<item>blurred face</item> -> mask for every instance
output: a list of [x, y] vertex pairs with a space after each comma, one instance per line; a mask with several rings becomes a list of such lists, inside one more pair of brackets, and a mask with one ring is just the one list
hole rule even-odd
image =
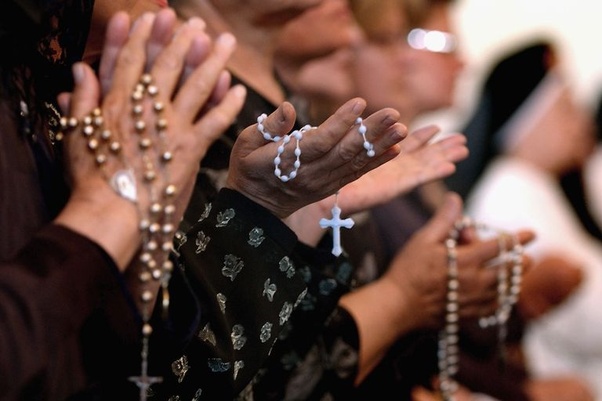
[[353, 69], [353, 78], [357, 95], [367, 100], [369, 110], [373, 111], [385, 107], [393, 107], [400, 111], [403, 117], [408, 110], [408, 98], [404, 80], [405, 68], [403, 59], [406, 48], [404, 33], [406, 29], [406, 23], [400, 10], [391, 10], [391, 12], [381, 13], [380, 17], [382, 30], [378, 35], [374, 34], [368, 39], [355, 48], [355, 55]]
[[228, 3], [233, 4], [238, 7], [243, 7], [254, 8], [259, 10], [263, 10], [267, 13], [279, 12], [284, 10], [299, 11], [303, 11], [320, 4], [324, 1], [322, 0], [210, 0], [214, 3]]
[[[203, 0], [210, 2], [213, 7], [229, 20], [243, 20], [250, 21], [255, 24], [264, 26], [266, 28], [275, 26], [279, 27], [297, 17], [305, 11], [322, 3], [323, 0]], [[201, 0], [187, 0], [188, 3], [193, 3]]]
[[357, 43], [362, 37], [361, 31], [354, 19], [349, 7], [347, 0], [324, 0], [317, 6], [309, 9], [287, 24], [280, 36], [279, 48], [278, 53], [279, 57], [290, 57], [301, 60], [308, 60], [328, 55], [337, 50]]
[[510, 146], [509, 153], [532, 162], [553, 174], [561, 175], [572, 169], [582, 167], [584, 162], [594, 149], [595, 139], [594, 120], [585, 107], [576, 101], [570, 87], [565, 83], [556, 84], [552, 83], [546, 91], [539, 94], [532, 109], [528, 109], [523, 123], [518, 125], [518, 132], [514, 132], [515, 138], [512, 146]]
[[[456, 51], [444, 52], [417, 49], [407, 46], [404, 55], [404, 72], [403, 76], [407, 93], [414, 103], [413, 107], [416, 114], [431, 112], [452, 106], [454, 98], [457, 79], [464, 65]], [[426, 31], [438, 31], [453, 35], [447, 37], [447, 40], [454, 40], [453, 32], [450, 19], [449, 9], [447, 5], [440, 5], [435, 7], [427, 20], [420, 28]], [[437, 36], [434, 37], [433, 50], [437, 47]]]
[[[381, 26], [385, 27], [378, 36], [374, 35], [366, 43], [358, 48], [355, 64], [355, 79], [358, 96], [364, 97], [372, 109], [387, 107], [396, 108], [405, 120], [412, 120], [421, 114], [450, 107], [453, 103], [456, 82], [463, 65], [455, 51], [455, 36], [450, 32], [451, 28], [448, 5], [441, 5], [432, 8], [431, 13], [416, 37], [404, 34], [408, 31], [402, 10], [382, 14]], [[410, 40], [414, 47], [409, 46]]]
[[306, 62], [301, 68], [297, 77], [297, 85], [300, 93], [311, 98], [319, 97], [324, 100], [329, 99], [338, 106], [353, 96], [354, 88], [350, 70], [353, 54], [349, 49], [342, 49], [327, 56]]
[[350, 47], [354, 46], [363, 39], [363, 34], [352, 14], [347, 0], [324, 0], [321, 4], [308, 10], [287, 24], [280, 37], [276, 59], [284, 65], [292, 66], [295, 71], [295, 81], [287, 84], [297, 92], [312, 99], [313, 103], [320, 102], [324, 110], [328, 110], [331, 104], [338, 106], [353, 96], [353, 85], [349, 71], [351, 59]]

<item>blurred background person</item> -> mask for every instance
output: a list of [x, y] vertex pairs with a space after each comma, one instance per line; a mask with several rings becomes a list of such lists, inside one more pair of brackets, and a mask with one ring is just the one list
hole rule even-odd
[[[449, 47], [444, 47], [445, 54], [423, 55], [425, 48], [410, 49], [405, 38], [409, 30], [406, 15], [410, 12], [414, 21], [422, 22], [433, 14], [433, 21], [429, 28], [450, 29], [449, 1], [406, 3], [402, 1], [350, 1], [355, 17], [365, 25], [364, 39], [356, 41], [344, 47], [334, 47], [330, 54], [318, 57], [319, 51], [310, 52], [307, 47], [313, 43], [311, 33], [319, 30], [306, 28], [320, 20], [333, 21], [334, 17], [316, 7], [290, 23], [282, 36], [277, 57], [279, 61], [278, 67], [296, 68], [296, 73], [288, 72], [280, 76], [296, 80], [288, 85], [308, 103], [309, 117], [319, 120], [321, 111], [334, 109], [347, 96], [353, 94], [368, 98], [368, 108], [387, 104], [398, 109], [407, 124], [411, 124], [421, 109], [427, 111], [450, 106], [453, 99], [454, 81], [463, 64], [454, 53], [456, 44], [452, 34], [445, 33]], [[437, 370], [434, 355], [436, 351], [436, 332], [417, 330], [400, 339], [378, 367], [353, 394], [358, 399], [364, 399], [376, 391], [387, 389], [403, 399], [409, 398], [410, 389], [418, 383], [428, 383]], [[376, 240], [366, 241], [378, 228], [369, 212], [353, 215], [362, 230], [342, 232], [344, 243], [349, 244], [349, 255], [357, 267], [354, 272], [357, 285], [365, 285], [376, 279], [388, 269], [392, 257], [405, 243], [432, 215], [437, 203], [423, 205], [419, 195], [417, 203], [425, 212], [418, 215], [415, 210], [406, 210], [407, 215], [385, 214], [387, 219], [393, 219], [398, 225], [389, 224], [397, 241], [390, 248], [386, 259], [379, 251], [384, 241], [379, 235]], [[412, 104], [414, 90], [421, 91], [419, 83], [407, 89], [408, 84], [403, 78], [406, 66], [413, 69], [418, 81], [427, 86], [431, 83], [428, 74], [422, 72], [435, 62], [445, 72], [439, 94], [417, 96], [417, 105]], [[441, 142], [440, 152], [454, 152], [454, 143], [463, 143], [462, 136], [449, 136]], [[436, 126], [415, 134], [431, 140], [437, 132]], [[405, 229], [408, 219], [415, 219], [419, 222], [408, 228], [405, 238], [399, 241], [399, 232]], [[448, 164], [439, 171], [442, 177], [455, 171], [453, 164]], [[344, 15], [344, 2], [338, 1], [339, 15]], [[306, 54], [306, 62], [299, 62], [301, 50]], [[458, 160], [466, 156], [461, 152], [451, 156]], [[441, 200], [445, 190], [437, 191], [437, 200]], [[299, 38], [292, 47], [290, 38]], [[423, 160], [426, 165], [435, 158]], [[335, 24], [328, 24], [329, 29], [335, 29]], [[433, 54], [443, 49], [432, 48]], [[294, 64], [288, 58], [298, 60]], [[412, 133], [404, 142], [412, 139]], [[420, 48], [420, 43], [413, 44]], [[381, 185], [387, 182], [383, 179]]]
[[[528, 374], [537, 379], [550, 379], [573, 376], [588, 387], [566, 384], [547, 394], [556, 398], [575, 399], [586, 396], [589, 386], [593, 399], [600, 399], [600, 334], [597, 323], [602, 317], [598, 315], [602, 281], [600, 230], [587, 208], [582, 170], [594, 148], [595, 136], [592, 113], [575, 99], [574, 91], [567, 79], [561, 55], [548, 39], [528, 43], [500, 58], [484, 81], [482, 95], [465, 131], [467, 136], [481, 136], [485, 145], [474, 153], [481, 158], [481, 166], [475, 170], [477, 178], [467, 193], [467, 213], [474, 218], [505, 229], [528, 226], [536, 230], [538, 239], [528, 246], [535, 258], [535, 266], [529, 274], [538, 275], [545, 284], [545, 275], [563, 277], [567, 281], [557, 281], [555, 285], [542, 285], [539, 289], [547, 289], [547, 295], [531, 299], [524, 294], [525, 303], [522, 311], [528, 319], [523, 341], [524, 361]], [[556, 264], [539, 266], [537, 261], [556, 257]], [[579, 280], [569, 279], [574, 274], [562, 275], [576, 268], [582, 274]], [[530, 387], [533, 394], [545, 390], [541, 387]], [[511, 85], [515, 78], [520, 73], [520, 85]]]

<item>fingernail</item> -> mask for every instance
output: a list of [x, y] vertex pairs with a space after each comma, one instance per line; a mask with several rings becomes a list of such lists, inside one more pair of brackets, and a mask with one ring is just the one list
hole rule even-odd
[[236, 84], [233, 88], [232, 87], [233, 91], [237, 97], [246, 97], [246, 95], [247, 91], [245, 86], [240, 84]]
[[234, 36], [230, 33], [222, 33], [224, 34], [220, 34], [216, 40], [216, 43], [219, 43], [223, 45], [229, 46], [233, 46], [236, 42], [236, 40]]
[[191, 17], [187, 22], [188, 25], [194, 28], [204, 29], [205, 25], [205, 21], [198, 17]]
[[355, 103], [352, 110], [355, 113], [353, 114], [359, 115], [361, 114], [364, 108], [364, 103], [358, 100]]
[[140, 23], [145, 22], [151, 22], [153, 21], [155, 17], [155, 13], [150, 12], [146, 12], [143, 14], [137, 19], [134, 22], [131, 29], [132, 30], [136, 29]]
[[74, 81], [77, 85], [83, 81], [85, 74], [83, 64], [79, 62], [78, 62], [74, 64], [72, 69]]

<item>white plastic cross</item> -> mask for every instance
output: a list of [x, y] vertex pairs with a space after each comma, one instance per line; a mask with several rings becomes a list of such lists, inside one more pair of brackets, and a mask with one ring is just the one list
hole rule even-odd
[[333, 234], [333, 246], [332, 251], [333, 255], [338, 256], [342, 253], [342, 250], [340, 238], [340, 228], [342, 227], [350, 229], [355, 224], [352, 218], [342, 219], [340, 218], [341, 210], [336, 204], [332, 209], [332, 218], [330, 219], [322, 218], [319, 223], [322, 228], [332, 228]]

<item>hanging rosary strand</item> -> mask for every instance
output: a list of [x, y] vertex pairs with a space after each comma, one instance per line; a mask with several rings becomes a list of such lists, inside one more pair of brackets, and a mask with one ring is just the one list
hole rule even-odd
[[[495, 231], [499, 246], [499, 254], [492, 262], [488, 268], [498, 268], [498, 308], [492, 316], [480, 318], [479, 323], [482, 328], [497, 325], [498, 333], [498, 348], [503, 356], [507, 332], [507, 323], [513, 307], [518, 300], [522, 281], [523, 265], [522, 267], [523, 248], [516, 237], [499, 230], [493, 230], [485, 225], [473, 222], [469, 218], [465, 217], [454, 225], [445, 242], [447, 253], [448, 275], [444, 328], [439, 333], [438, 350], [439, 390], [444, 401], [454, 401], [458, 386], [454, 378], [458, 371], [459, 361], [459, 276], [457, 257], [457, 246], [462, 231], [467, 228], [472, 228], [482, 231]], [[510, 237], [512, 241], [512, 247], [508, 248], [507, 244]]]
[[[139, 217], [139, 228], [141, 236], [141, 245], [138, 260], [138, 279], [141, 285], [141, 291], [138, 300], [141, 304], [142, 326], [141, 372], [139, 376], [130, 378], [139, 388], [141, 401], [147, 401], [149, 387], [153, 384], [162, 381], [162, 377], [152, 377], [148, 375], [149, 340], [153, 330], [150, 321], [156, 298], [157, 288], [162, 288], [163, 297], [161, 303], [165, 315], [169, 306], [169, 296], [166, 288], [174, 266], [168, 257], [172, 247], [172, 240], [175, 229], [175, 211], [174, 198], [177, 192], [175, 186], [169, 182], [168, 164], [172, 161], [172, 153], [167, 149], [165, 136], [168, 125], [163, 115], [164, 104], [157, 100], [158, 90], [149, 74], [143, 74], [131, 95], [134, 126], [138, 139], [138, 151], [141, 157], [141, 164], [138, 169], [127, 165], [122, 155], [122, 145], [109, 129], [105, 128], [101, 110], [98, 107], [80, 121], [75, 118], [61, 118], [61, 130], [57, 133], [56, 140], [62, 140], [66, 134], [80, 126], [88, 149], [109, 185], [121, 196], [137, 206]], [[144, 119], [146, 98], [152, 100], [152, 113], [154, 117], [154, 129], [150, 130]], [[149, 208], [144, 210], [140, 206], [141, 189], [145, 191], [149, 201]], [[111, 174], [109, 164], [111, 160], [122, 166]], [[137, 182], [143, 183], [142, 188], [138, 187]]]

